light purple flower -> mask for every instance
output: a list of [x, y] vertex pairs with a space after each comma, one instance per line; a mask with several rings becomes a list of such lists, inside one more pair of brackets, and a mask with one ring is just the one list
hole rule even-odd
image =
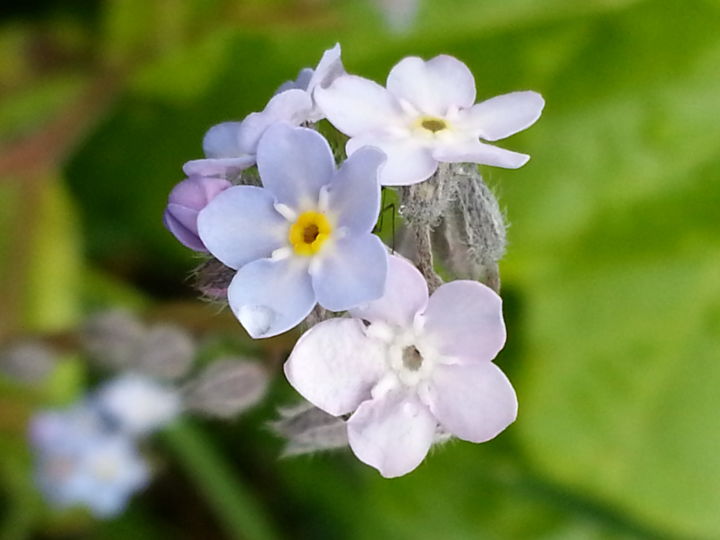
[[181, 401], [178, 392], [151, 379], [141, 375], [129, 373], [112, 380], [100, 388], [94, 397], [94, 404], [100, 412], [117, 430], [132, 436], [146, 435], [166, 425], [176, 418], [181, 413]]
[[382, 296], [386, 279], [387, 257], [386, 248], [372, 231], [380, 209], [380, 187], [376, 177], [385, 156], [375, 148], [360, 150], [337, 169], [328, 143], [318, 132], [305, 128], [294, 128], [280, 124], [270, 128], [260, 141], [257, 153], [258, 170], [264, 187], [234, 186], [219, 194], [199, 215], [198, 226], [200, 237], [210, 252], [225, 265], [238, 270], [228, 289], [228, 301], [235, 315], [251, 336], [255, 338], [277, 335], [295, 326], [308, 315], [316, 303], [332, 311], [342, 311]]
[[92, 408], [82, 405], [66, 411], [54, 411], [41, 413], [34, 418], [31, 424], [31, 438], [36, 456], [35, 478], [39, 488], [49, 503], [58, 508], [81, 506], [88, 508], [96, 517], [105, 518], [115, 516], [124, 509], [131, 495], [145, 486], [149, 480], [149, 469], [130, 439], [108, 431], [99, 420]]
[[217, 194], [233, 185], [225, 179], [196, 176], [192, 176], [177, 184], [170, 192], [167, 206], [163, 216], [163, 222], [166, 228], [185, 246], [196, 251], [207, 251], [198, 235], [197, 228], [197, 215]]
[[[338, 77], [346, 73], [341, 60], [341, 49], [339, 43], [331, 49], [326, 50], [316, 68], [305, 68], [300, 71], [295, 81], [288, 81], [284, 83], [278, 88], [277, 93], [283, 92], [292, 89], [298, 89], [306, 91], [308, 95], [312, 98], [316, 87], [327, 87]], [[313, 104], [312, 108], [307, 115], [306, 121], [313, 122], [317, 122], [325, 117], [313, 99]]]
[[492, 360], [504, 345], [506, 335], [502, 315], [501, 298], [487, 287], [475, 281], [456, 281], [442, 285], [429, 299], [427, 286], [421, 274], [406, 260], [393, 255], [389, 261], [386, 291], [382, 298], [350, 312], [354, 318], [336, 318], [319, 323], [300, 338], [285, 366], [285, 373], [291, 385], [305, 398], [319, 408], [335, 416], [352, 413], [347, 423], [349, 445], [360, 460], [376, 468], [385, 477], [401, 476], [415, 469], [422, 461], [432, 445], [438, 426], [461, 439], [473, 442], [483, 442], [493, 438], [516, 419], [517, 399], [510, 382]]
[[204, 136], [203, 147], [206, 158], [187, 162], [183, 167], [183, 171], [189, 176], [196, 175], [223, 178], [230, 180], [236, 178], [241, 171], [255, 164], [258, 144], [265, 131], [271, 126], [278, 123], [284, 123], [295, 126], [299, 125], [306, 120], [312, 108], [312, 101], [306, 90], [290, 89], [274, 96], [268, 103], [263, 111], [252, 113], [240, 122], [225, 122], [211, 127]]
[[494, 141], [505, 138], [532, 125], [539, 117], [544, 105], [544, 99], [534, 91], [508, 93], [474, 105], [476, 93], [473, 75], [464, 63], [450, 56], [440, 55], [428, 61], [415, 57], [404, 58], [390, 71], [385, 88], [370, 80], [351, 75], [339, 76], [328, 88], [316, 88], [314, 97], [327, 118], [337, 129], [351, 137], [346, 148], [349, 155], [366, 145], [376, 146], [387, 154], [388, 159], [381, 173], [381, 185], [407, 185], [421, 182], [432, 175], [440, 162], [470, 162], [509, 168], [518, 168], [526, 163], [530, 156], [483, 143], [479, 139]]

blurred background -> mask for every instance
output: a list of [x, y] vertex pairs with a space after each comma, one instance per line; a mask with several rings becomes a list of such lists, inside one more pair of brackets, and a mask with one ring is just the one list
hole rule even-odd
[[[30, 338], [53, 344], [62, 354], [48, 375], [29, 385], [8, 374], [0, 376], [0, 537], [4, 539], [43, 538], [541, 539], [720, 538], [720, 44], [720, 3], [716, 0], [137, 0], [48, 0], [4, 5], [0, 22], [0, 343]], [[36, 409], [71, 402], [92, 386], [98, 376], [72, 346], [78, 326], [97, 310], [125, 307], [152, 321], [170, 321], [189, 329], [207, 348], [236, 347], [276, 368], [292, 346], [293, 336], [250, 344], [232, 317], [197, 299], [186, 278], [199, 261], [160, 225], [169, 189], [182, 178], [181, 163], [201, 156], [201, 139], [208, 126], [262, 109], [276, 87], [311, 65], [338, 40], [347, 70], [382, 82], [390, 68], [405, 55], [452, 54], [468, 64], [476, 77], [479, 99], [530, 88], [542, 93], [548, 103], [540, 122], [503, 145], [533, 155], [521, 171], [484, 170], [511, 222], [509, 251], [501, 266], [509, 342], [497, 361], [516, 386], [520, 402], [519, 420], [495, 440], [480, 446], [454, 441], [437, 450], [411, 475], [389, 482], [344, 451], [278, 460], [283, 444], [266, 426], [278, 405], [292, 404], [296, 397], [280, 375], [274, 378], [268, 398], [235, 422], [189, 420], [149, 444], [156, 480], [116, 519], [99, 521], [82, 512], [53, 512], [35, 491], [25, 425]]]

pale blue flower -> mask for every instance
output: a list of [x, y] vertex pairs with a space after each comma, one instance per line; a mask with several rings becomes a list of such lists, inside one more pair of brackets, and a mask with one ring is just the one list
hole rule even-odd
[[252, 113], [240, 122], [225, 122], [211, 127], [204, 136], [203, 143], [205, 158], [186, 162], [182, 170], [189, 176], [195, 175], [222, 178], [230, 180], [236, 178], [241, 171], [255, 164], [258, 143], [265, 131], [274, 124], [281, 123], [297, 126], [306, 120], [312, 108], [312, 100], [306, 91], [298, 89], [290, 89], [274, 96], [268, 103], [263, 111]]
[[228, 289], [228, 300], [233, 312], [253, 338], [273, 336], [292, 328], [305, 318], [317, 303], [331, 311], [342, 311], [380, 297], [384, 291], [387, 263], [387, 249], [372, 232], [380, 207], [380, 187], [378, 181], [378, 170], [386, 157], [373, 147], [360, 150], [337, 169], [328, 143], [320, 134], [312, 130], [279, 124], [268, 129], [258, 145], [257, 164], [264, 187], [234, 186], [222, 192], [201, 211], [198, 218], [199, 235], [209, 252], [226, 265], [238, 270]]
[[117, 515], [125, 508], [131, 495], [146, 486], [149, 479], [149, 468], [137, 451], [132, 439], [109, 431], [91, 407], [82, 405], [66, 411], [53, 411], [38, 414], [31, 423], [31, 438], [36, 456], [36, 483], [50, 505], [61, 509], [78, 506], [86, 507], [96, 517], [105, 518]]

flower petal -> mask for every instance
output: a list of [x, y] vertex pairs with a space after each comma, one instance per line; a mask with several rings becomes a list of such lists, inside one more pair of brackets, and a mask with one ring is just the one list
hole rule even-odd
[[306, 332], [298, 341], [284, 367], [285, 374], [290, 384], [306, 399], [316, 406], [330, 414], [337, 416], [352, 412], [364, 401], [370, 398], [370, 391], [379, 380], [385, 371], [384, 349], [380, 343], [365, 336], [364, 324], [359, 319], [346, 319], [336, 318], [319, 323]]
[[412, 471], [422, 462], [432, 444], [437, 422], [428, 409], [416, 396], [406, 394], [400, 391], [391, 391], [382, 397], [363, 402], [347, 422], [349, 443], [356, 456], [365, 463], [375, 468], [385, 477], [389, 478], [401, 476]]
[[383, 293], [387, 276], [387, 249], [379, 238], [372, 234], [344, 237], [328, 247], [314, 263], [318, 265], [312, 272], [312, 283], [320, 305], [332, 311], [343, 311], [379, 298]]
[[277, 202], [285, 204], [295, 209], [315, 209], [317, 205], [320, 189], [332, 181], [335, 171], [335, 164], [331, 149], [324, 137], [314, 130], [289, 126], [285, 124], [276, 124], [268, 129], [258, 145], [257, 154], [258, 170], [264, 187], [275, 195]]
[[405, 100], [416, 107], [422, 113], [440, 116], [445, 116], [452, 107], [461, 108], [469, 107], [474, 103], [476, 94], [474, 78], [467, 66], [455, 58], [447, 55], [440, 55], [426, 62], [418, 57], [409, 57], [402, 60], [392, 68], [388, 76], [387, 83], [387, 90], [396, 97]]
[[198, 230], [200, 238], [209, 252], [227, 266], [237, 268], [251, 261], [271, 255], [273, 251], [286, 243], [287, 221], [274, 210], [274, 199], [268, 191], [254, 186], [235, 186], [227, 189], [216, 196], [198, 215]]
[[255, 339], [275, 336], [292, 328], [298, 324], [310, 313], [316, 301], [306, 263], [294, 257], [288, 257], [280, 260], [260, 259], [243, 266], [234, 277], [228, 289], [228, 301], [233, 312], [250, 336]]
[[341, 48], [339, 42], [333, 47], [324, 52], [306, 87], [307, 91], [312, 93], [318, 85], [324, 88], [328, 86], [338, 77], [346, 74], [344, 67], [341, 60]]
[[370, 322], [383, 322], [403, 328], [411, 327], [415, 315], [424, 309], [428, 301], [428, 289], [426, 281], [414, 265], [404, 258], [396, 255], [388, 256], [388, 270], [385, 291], [381, 298], [349, 311], [352, 316], [364, 319]]
[[229, 180], [236, 178], [241, 172], [255, 164], [255, 155], [245, 154], [234, 158], [202, 159], [193, 160], [186, 162], [183, 166], [183, 172], [189, 176], [196, 176], [225, 178]]
[[492, 439], [516, 419], [518, 406], [515, 392], [510, 382], [505, 375], [493, 362], [479, 364], [456, 366], [446, 366], [440, 365], [435, 367], [429, 389], [428, 396], [430, 410], [444, 428], [461, 439], [479, 443]]
[[305, 120], [312, 107], [312, 100], [306, 91], [298, 89], [290, 89], [275, 95], [268, 103], [262, 112], [251, 113], [242, 121], [239, 133], [239, 145], [247, 154], [255, 154], [259, 142], [262, 136], [269, 127], [278, 123], [285, 123], [296, 126]]
[[440, 355], [456, 358], [463, 362], [490, 362], [502, 348], [505, 342], [506, 332], [502, 314], [502, 300], [492, 289], [476, 281], [458, 280], [443, 285], [436, 290], [430, 298], [426, 309], [423, 315], [425, 332], [432, 341]]
[[485, 140], [494, 141], [505, 138], [527, 128], [536, 122], [540, 116], [545, 103], [541, 95], [532, 91], [523, 91], [510, 93], [494, 97], [475, 105], [467, 111], [461, 111], [460, 121], [476, 135]]
[[427, 179], [436, 171], [438, 162], [433, 156], [431, 150], [409, 136], [396, 136], [375, 131], [351, 138], [346, 145], [347, 155], [351, 155], [364, 146], [373, 146], [378, 148], [386, 154], [387, 160], [380, 170], [380, 183], [385, 186], [406, 185], [415, 184]]
[[370, 80], [352, 75], [344, 75], [339, 77], [327, 88], [320, 86], [316, 87], [313, 95], [321, 110], [327, 118], [337, 129], [346, 134], [352, 136], [371, 130], [379, 129], [400, 121], [400, 111], [398, 106], [385, 88]]
[[379, 183], [379, 169], [386, 160], [385, 154], [376, 148], [364, 147], [356, 152], [343, 163], [328, 189], [328, 205], [329, 211], [337, 215], [337, 227], [346, 227], [354, 234], [368, 233], [372, 231], [379, 215], [381, 200], [381, 189]]
[[245, 153], [245, 150], [240, 147], [240, 141], [239, 136], [242, 123], [233, 121], [234, 122], [225, 122], [213, 126], [205, 133], [203, 141], [203, 149], [206, 157], [212, 159], [237, 157]]
[[[169, 208], [174, 205], [169, 205], [163, 215], [163, 223], [168, 230], [175, 236], [177, 240], [185, 246], [195, 251], [203, 252], [207, 252], [207, 250], [197, 234], [182, 223], [172, 213], [185, 213], [189, 214], [191, 211], [182, 207], [176, 208]], [[198, 217], [196, 211], [194, 216]]]
[[518, 168], [524, 165], [531, 158], [528, 155], [511, 151], [494, 146], [482, 143], [475, 139], [470, 139], [463, 141], [455, 141], [451, 144], [443, 145], [436, 147], [432, 152], [433, 158], [441, 162], [449, 162], [453, 163], [460, 162], [469, 162], [500, 167], [512, 169]]

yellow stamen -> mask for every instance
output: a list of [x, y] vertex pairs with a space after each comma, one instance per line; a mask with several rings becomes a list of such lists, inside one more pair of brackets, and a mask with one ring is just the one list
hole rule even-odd
[[295, 223], [291, 225], [288, 235], [288, 239], [296, 254], [307, 256], [316, 254], [329, 237], [332, 231], [332, 227], [326, 216], [321, 213], [313, 211], [307, 211], [300, 215]]
[[434, 134], [440, 131], [442, 131], [448, 128], [447, 122], [443, 119], [435, 117], [421, 117], [418, 122], [419, 126], [433, 133]]

